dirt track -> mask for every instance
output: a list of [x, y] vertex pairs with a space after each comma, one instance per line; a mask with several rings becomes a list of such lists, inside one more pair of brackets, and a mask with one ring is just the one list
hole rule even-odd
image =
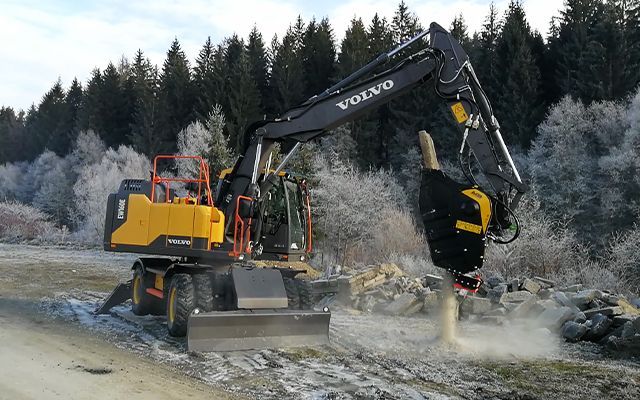
[[355, 314], [344, 310], [334, 312], [331, 329], [331, 345], [319, 348], [200, 354], [186, 354], [184, 341], [168, 337], [161, 317], [134, 317], [125, 306], [118, 307], [111, 316], [95, 317], [89, 313], [115, 283], [128, 277], [128, 267], [136, 256], [107, 254], [96, 250], [45, 249], [30, 246], [0, 245], [0, 398], [178, 398], [215, 398], [412, 399], [464, 398], [531, 399], [640, 398], [640, 364], [635, 360], [612, 360], [594, 345], [561, 343], [554, 337], [542, 336], [523, 330], [462, 325], [464, 349], [444, 349], [436, 344], [437, 326], [426, 318], [397, 318]]

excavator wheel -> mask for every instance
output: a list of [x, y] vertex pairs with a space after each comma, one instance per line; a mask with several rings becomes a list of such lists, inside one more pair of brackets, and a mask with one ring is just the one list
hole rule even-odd
[[299, 310], [304, 309], [309, 309], [311, 306], [311, 302], [309, 289], [306, 282], [302, 280], [294, 278], [283, 278], [284, 282], [284, 286], [287, 294], [288, 302], [288, 309], [295, 309]]
[[172, 277], [168, 291], [167, 306], [167, 327], [170, 335], [176, 337], [181, 337], [186, 336], [189, 316], [195, 307], [194, 284], [192, 276], [188, 274], [176, 274]]
[[155, 298], [146, 292], [149, 282], [149, 277], [143, 271], [142, 267], [137, 266], [134, 270], [131, 288], [132, 312], [136, 315], [142, 316], [154, 313], [154, 312], [157, 307], [157, 302]]
[[214, 307], [215, 300], [213, 291], [212, 278], [209, 274], [194, 274], [192, 277], [195, 294], [195, 308], [198, 308], [202, 312], [208, 312], [216, 310], [218, 309]]

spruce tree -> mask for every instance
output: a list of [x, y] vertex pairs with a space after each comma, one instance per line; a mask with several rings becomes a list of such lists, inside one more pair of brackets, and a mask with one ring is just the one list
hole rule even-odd
[[[370, 53], [368, 39], [366, 29], [361, 18], [353, 18], [349, 26], [341, 43], [338, 59], [336, 81], [346, 77], [369, 62], [370, 58]], [[349, 124], [348, 129], [345, 134], [350, 134], [358, 147], [358, 153], [363, 152], [358, 161], [365, 168], [378, 160], [372, 153], [377, 150], [371, 140], [371, 131], [375, 131], [376, 123], [372, 119], [371, 114], [367, 116], [354, 121]], [[373, 113], [374, 117], [378, 114]]]
[[227, 117], [226, 124], [232, 148], [237, 151], [242, 151], [245, 142], [244, 135], [250, 123], [254, 122], [260, 118], [260, 95], [256, 84], [253, 78], [251, 66], [247, 51], [243, 41], [235, 35], [229, 40], [225, 50], [225, 90], [226, 96], [223, 108]]
[[100, 122], [101, 94], [102, 80], [103, 78], [100, 69], [96, 68], [92, 71], [89, 81], [86, 86], [84, 98], [84, 102], [80, 116], [80, 126], [81, 130], [92, 130], [99, 134], [101, 130]]
[[160, 77], [159, 90], [159, 122], [158, 129], [161, 141], [165, 143], [165, 149], [172, 152], [176, 149], [175, 145], [178, 132], [187, 126], [192, 119], [193, 114], [194, 94], [192, 89], [191, 74], [189, 63], [177, 39], [174, 39], [168, 51], [165, 59]]
[[464, 49], [468, 52], [471, 47], [471, 38], [469, 37], [468, 30], [466, 23], [462, 14], [457, 14], [452, 22], [450, 30], [451, 35], [461, 44]]
[[48, 92], [44, 95], [42, 100], [38, 107], [29, 133], [34, 141], [36, 154], [39, 154], [46, 148], [60, 155], [65, 155], [69, 147], [69, 138], [63, 130], [61, 125], [65, 112], [65, 94], [59, 79]]
[[304, 100], [304, 82], [302, 61], [300, 54], [302, 39], [300, 31], [302, 20], [298, 18], [296, 25], [289, 27], [281, 42], [279, 42], [275, 36], [271, 44], [272, 60], [273, 58], [272, 69], [269, 84], [271, 96], [277, 114], [281, 113]]
[[500, 93], [492, 100], [495, 112], [503, 127], [503, 132], [509, 143], [518, 144], [527, 149], [534, 136], [536, 127], [542, 119], [544, 111], [541, 106], [540, 72], [532, 53], [531, 44], [534, 39], [534, 35], [527, 21], [522, 4], [517, 1], [511, 1], [504, 18], [502, 31], [496, 42], [497, 70], [493, 81]]
[[142, 51], [139, 49], [134, 58], [130, 80], [133, 88], [134, 96], [134, 108], [132, 119], [129, 141], [138, 152], [143, 153], [150, 157], [152, 157], [159, 153], [165, 146], [158, 129], [159, 110], [158, 97], [158, 72], [156, 67], [152, 65], [149, 59], [145, 57]]
[[591, 47], [591, 55], [586, 54], [592, 37], [592, 27], [597, 23], [597, 12], [601, 10], [599, 0], [567, 0], [560, 16], [557, 28], [552, 29], [552, 35], [549, 39], [550, 58], [553, 62], [552, 67], [555, 71], [555, 83], [560, 89], [557, 95], [568, 94], [588, 102], [594, 99], [594, 94], [598, 91], [598, 87], [592, 84], [599, 84], [600, 79], [594, 76], [592, 66], [586, 64], [586, 60], [596, 58], [594, 42]]
[[75, 77], [65, 95], [65, 111], [64, 118], [61, 122], [61, 128], [65, 133], [70, 142], [74, 141], [79, 131], [80, 115], [81, 114], [84, 100], [84, 95], [82, 87], [79, 81]]
[[0, 164], [22, 160], [26, 158], [26, 151], [27, 149], [25, 141], [24, 113], [21, 112], [17, 113], [10, 107], [0, 107]]
[[121, 78], [115, 66], [110, 62], [103, 73], [101, 85], [99, 92], [100, 104], [98, 109], [99, 117], [99, 125], [96, 130], [108, 146], [115, 147], [128, 141], [127, 138], [130, 128], [130, 118], [129, 101], [121, 85]]
[[260, 107], [263, 113], [273, 111], [267, 107], [268, 103], [269, 89], [268, 85], [269, 73], [269, 60], [262, 35], [254, 24], [254, 26], [249, 35], [246, 47], [247, 54], [251, 72], [251, 76], [256, 85], [257, 88], [260, 95]]
[[212, 43], [209, 36], [196, 58], [193, 73], [193, 84], [195, 101], [194, 106], [194, 111], [197, 118], [202, 121], [205, 120], [210, 109], [219, 101], [218, 97], [222, 94], [222, 86], [220, 70], [220, 66], [216, 65], [216, 48]]
[[323, 18], [319, 24], [313, 19], [307, 26], [303, 36], [300, 52], [303, 66], [305, 87], [304, 92], [304, 97], [307, 98], [319, 94], [330, 86], [331, 78], [333, 78], [335, 71], [336, 52], [332, 28], [327, 18]]

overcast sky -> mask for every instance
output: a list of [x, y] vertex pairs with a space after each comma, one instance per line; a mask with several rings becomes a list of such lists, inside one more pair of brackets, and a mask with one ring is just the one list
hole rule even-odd
[[[116, 62], [124, 55], [131, 58], [139, 48], [156, 64], [161, 65], [171, 41], [177, 36], [190, 60], [194, 60], [200, 48], [209, 35], [215, 43], [235, 33], [245, 37], [255, 23], [263, 35], [267, 44], [276, 33], [280, 38], [288, 26], [300, 14], [304, 19], [328, 17], [334, 29], [338, 43], [353, 16], [362, 17], [367, 24], [376, 12], [390, 20], [399, 1], [387, 0], [333, 0], [313, 1], [291, 0], [109, 0], [87, 2], [74, 0], [0, 0], [0, 105], [26, 109], [33, 103], [38, 103], [43, 95], [60, 76], [65, 89], [74, 77], [78, 77], [84, 85], [94, 67], [104, 68], [110, 61]], [[462, 13], [471, 32], [478, 30], [487, 14], [490, 0], [405, 0], [410, 10], [416, 13], [424, 26], [434, 20], [448, 29], [455, 14]], [[563, 0], [523, 0], [529, 23], [543, 34], [547, 33], [550, 20], [562, 7]], [[496, 0], [495, 3], [502, 15], [509, 0]]]

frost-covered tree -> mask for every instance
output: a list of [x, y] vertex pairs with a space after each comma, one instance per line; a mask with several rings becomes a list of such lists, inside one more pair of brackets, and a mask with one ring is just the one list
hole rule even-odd
[[565, 97], [551, 109], [546, 119], [538, 128], [539, 137], [534, 141], [530, 152], [532, 181], [538, 189], [543, 207], [546, 211], [556, 218], [569, 218], [584, 226], [593, 221], [593, 216], [597, 211], [598, 192], [596, 183], [597, 179], [598, 162], [595, 151], [597, 140], [594, 130], [594, 113], [581, 102]]
[[30, 204], [33, 200], [36, 193], [38, 192], [45, 181], [47, 172], [53, 170], [56, 166], [62, 162], [62, 158], [51, 151], [46, 150], [36, 158], [29, 166], [26, 171], [22, 184], [17, 187], [16, 198], [21, 202]]
[[70, 223], [69, 214], [70, 206], [73, 202], [73, 185], [75, 176], [68, 173], [70, 167], [70, 163], [68, 159], [60, 159], [52, 168], [43, 172], [42, 181], [39, 188], [34, 195], [32, 205], [51, 216], [54, 222], [60, 225], [66, 225]]
[[[185, 156], [199, 156], [205, 158], [210, 150], [210, 146], [209, 141], [210, 133], [202, 123], [195, 121], [190, 124], [184, 129], [180, 131], [177, 137], [177, 142], [178, 154]], [[184, 159], [178, 159], [176, 162], [179, 177], [197, 177], [200, 171], [200, 165], [194, 160]]]
[[[198, 121], [192, 123], [179, 133], [177, 142], [178, 152], [181, 155], [193, 155], [203, 157], [209, 165], [212, 176], [215, 176], [220, 170], [231, 166], [232, 158], [232, 153], [229, 147], [229, 139], [224, 133], [225, 121], [225, 117], [220, 105], [216, 105], [209, 114], [207, 121], [203, 124]], [[199, 170], [198, 164], [191, 160], [184, 160], [177, 163], [179, 176], [193, 176], [198, 174]]]
[[377, 223], [383, 212], [390, 207], [396, 209], [402, 207], [406, 210], [407, 201], [405, 192], [390, 173], [385, 170], [361, 172], [351, 165], [338, 159], [329, 161], [322, 157], [318, 157], [312, 195], [315, 205], [313, 209], [319, 236], [324, 244], [324, 254], [335, 259], [338, 263], [347, 264], [364, 260], [371, 257], [369, 250], [379, 229]]
[[74, 164], [78, 166], [82, 166], [99, 162], [103, 156], [106, 150], [106, 146], [100, 137], [92, 130], [84, 131], [79, 133], [74, 143], [70, 157], [71, 157]]
[[220, 171], [225, 168], [231, 167], [234, 160], [234, 155], [229, 146], [229, 138], [225, 135], [224, 130], [226, 122], [224, 114], [221, 105], [216, 105], [209, 114], [206, 123], [206, 127], [210, 134], [210, 149], [207, 155], [207, 160], [209, 164], [211, 174], [214, 176]]
[[[606, 188], [601, 193], [601, 213], [615, 229], [629, 228], [632, 220], [629, 216], [640, 216], [640, 201], [637, 197], [640, 193], [640, 89], [626, 109], [618, 104], [613, 104], [609, 114], [612, 118], [603, 118], [600, 122], [607, 122], [612, 125], [616, 134], [610, 144], [610, 153], [602, 157], [599, 161], [600, 172], [607, 183]], [[621, 129], [621, 125], [626, 124], [626, 129]]]
[[80, 229], [82, 238], [87, 241], [96, 240], [103, 235], [107, 201], [108, 195], [117, 190], [122, 180], [128, 178], [148, 179], [150, 163], [146, 157], [134, 151], [131, 147], [121, 146], [116, 150], [109, 148], [99, 162], [87, 165], [80, 170], [78, 179], [73, 187], [73, 192], [75, 196], [75, 201], [78, 206], [77, 210], [81, 222]]
[[24, 163], [10, 163], [0, 164], [0, 201], [15, 200], [19, 191], [24, 183], [25, 170], [29, 167], [27, 163], [23, 162]]

